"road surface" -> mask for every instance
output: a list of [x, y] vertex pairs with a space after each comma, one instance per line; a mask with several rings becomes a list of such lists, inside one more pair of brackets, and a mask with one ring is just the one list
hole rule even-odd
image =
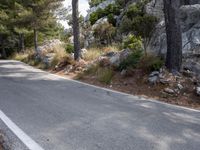
[[36, 143], [42, 148], [46, 150], [200, 150], [200, 112], [188, 109], [170, 105], [151, 100], [146, 100], [142, 98], [112, 91], [88, 85], [74, 81], [65, 79], [33, 68], [20, 62], [14, 61], [6, 61], [0, 60], [0, 110], [18, 127]]

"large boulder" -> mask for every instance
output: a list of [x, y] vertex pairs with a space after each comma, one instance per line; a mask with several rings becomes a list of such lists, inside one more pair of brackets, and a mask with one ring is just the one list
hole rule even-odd
[[123, 62], [131, 53], [131, 50], [127, 49], [123, 49], [125, 50], [122, 50], [118, 52], [109, 52], [101, 57], [99, 59], [100, 64], [103, 66], [107, 66], [118, 67], [122, 61]]

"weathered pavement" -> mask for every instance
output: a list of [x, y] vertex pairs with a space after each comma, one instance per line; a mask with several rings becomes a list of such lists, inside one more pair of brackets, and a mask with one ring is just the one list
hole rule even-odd
[[6, 114], [14, 123], [43, 148], [47, 150], [200, 150], [200, 112], [160, 103], [155, 101], [148, 101], [144, 99], [120, 93], [109, 91], [62, 78], [33, 68], [16, 61], [4, 61], [0, 60], [0, 110]]

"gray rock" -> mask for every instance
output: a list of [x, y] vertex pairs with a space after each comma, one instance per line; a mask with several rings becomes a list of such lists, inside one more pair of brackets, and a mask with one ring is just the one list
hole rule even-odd
[[115, 66], [119, 66], [120, 62], [120, 54], [118, 53], [116, 54], [109, 59], [111, 65]]
[[41, 58], [42, 62], [46, 64], [48, 66], [50, 66], [55, 56], [55, 53], [49, 53], [47, 54]]
[[153, 85], [157, 84], [159, 81], [159, 77], [157, 76], [153, 76], [148, 78], [148, 82]]
[[159, 76], [160, 73], [157, 71], [153, 71], [149, 76], [149, 77], [158, 76]]
[[125, 50], [120, 51], [112, 56], [112, 57], [109, 58], [110, 62], [111, 65], [116, 67], [120, 65], [120, 63], [124, 61], [131, 53], [132, 52], [128, 49], [123, 49]]
[[165, 88], [164, 91], [164, 92], [168, 94], [173, 94], [171, 95], [175, 94], [175, 91], [174, 90], [169, 88]]
[[200, 96], [200, 87], [197, 87], [196, 90], [197, 95]]
[[160, 79], [160, 83], [165, 84], [169, 84], [170, 82], [170, 80], [166, 79]]
[[71, 71], [72, 71], [73, 67], [72, 65], [68, 65], [65, 69], [64, 72], [65, 76], [67, 74]]
[[178, 89], [181, 90], [184, 88], [183, 85], [179, 84], [177, 84]]
[[126, 76], [127, 72], [127, 70], [123, 69], [125, 70], [122, 70], [120, 74], [123, 76]]

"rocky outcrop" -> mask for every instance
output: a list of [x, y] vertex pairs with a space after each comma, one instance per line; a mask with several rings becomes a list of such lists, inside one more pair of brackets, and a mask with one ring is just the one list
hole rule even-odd
[[87, 16], [85, 17], [85, 21], [88, 21], [90, 17], [90, 14], [98, 10], [98, 9], [102, 9], [106, 8], [109, 4], [111, 4], [115, 3], [116, 0], [106, 0], [104, 1], [97, 6], [95, 7], [90, 8], [87, 13]]
[[[200, 4], [194, 4], [196, 3], [200, 3], [200, 2], [195, 1], [191, 1], [190, 3], [195, 5], [186, 5], [181, 7], [180, 10], [180, 17], [182, 29], [183, 33], [182, 32], [183, 46], [183, 51], [184, 55], [193, 54], [199, 54], [200, 52]], [[163, 7], [163, 4], [162, 0], [153, 0], [148, 4], [146, 9], [147, 13], [157, 16], [160, 20], [159, 24], [157, 25], [156, 30], [151, 42], [149, 49], [152, 52], [156, 54], [165, 54], [167, 49], [165, 27], [164, 16], [162, 11]]]

